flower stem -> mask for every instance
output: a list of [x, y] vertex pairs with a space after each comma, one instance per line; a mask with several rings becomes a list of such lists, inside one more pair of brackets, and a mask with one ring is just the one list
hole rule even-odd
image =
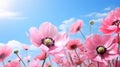
[[99, 62], [97, 62], [98, 67], [99, 67]]
[[46, 54], [45, 52], [45, 58], [42, 64], [42, 67], [44, 67], [44, 65], [46, 61], [47, 52]]
[[24, 67], [26, 67], [26, 66], [24, 62], [18, 54], [16, 52], [16, 54], [22, 63], [23, 63]]
[[[119, 39], [119, 33], [117, 34], [118, 40], [118, 52], [119, 50], [119, 44], [120, 46]], [[117, 67], [118, 60], [118, 56], [116, 59], [115, 66], [116, 67]], [[119, 27], [118, 26], [118, 28], [119, 28]]]
[[52, 62], [50, 56], [48, 57], [50, 62], [51, 66], [52, 67]]
[[84, 34], [83, 34], [81, 30], [80, 31], [80, 32], [84, 39], [86, 40], [86, 38]]
[[72, 63], [72, 65], [76, 67], [74, 64], [73, 60], [69, 52], [68, 51], [69, 58]]
[[[79, 62], [81, 62], [80, 58], [77, 52], [77, 50], [75, 50], [75, 52], [79, 60]], [[80, 66], [81, 67], [81, 63]]]
[[69, 64], [70, 66], [70, 63], [67, 55], [65, 51], [64, 52], [66, 56], [67, 61]]
[[108, 61], [109, 65], [109, 67], [111, 67], [111, 63], [112, 62]]

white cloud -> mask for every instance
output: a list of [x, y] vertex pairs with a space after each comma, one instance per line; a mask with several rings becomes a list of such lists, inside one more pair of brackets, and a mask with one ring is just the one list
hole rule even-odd
[[70, 18], [70, 19], [63, 21], [61, 25], [59, 27], [60, 30], [62, 30], [62, 32], [67, 32], [70, 27], [72, 24], [73, 23], [75, 22], [75, 18]]
[[104, 19], [102, 18], [99, 18], [95, 19], [91, 19], [95, 22], [100, 22]]
[[105, 18], [108, 14], [110, 9], [111, 11], [111, 9], [112, 8], [108, 7], [103, 10], [105, 12], [93, 12], [86, 15], [86, 17], [91, 17], [94, 21], [95, 22], [101, 22], [103, 18]]
[[106, 17], [108, 14], [109, 13], [96, 13], [96, 17]]
[[[8, 41], [8, 43], [4, 44], [6, 43], [0, 43], [0, 46], [6, 45], [10, 47], [14, 50], [18, 49], [16, 50], [22, 50], [22, 46], [25, 45], [26, 45], [28, 44], [25, 44], [15, 40], [10, 40], [12, 41]], [[29, 45], [27, 46], [30, 46], [29, 50], [37, 50], [38, 48], [33, 45]]]
[[106, 11], [112, 10], [111, 9], [111, 7], [107, 7], [103, 10]]
[[11, 11], [0, 9], [0, 19], [18, 19], [16, 20], [22, 19], [26, 19], [28, 17], [23, 17], [22, 14], [23, 13]]
[[92, 17], [97, 18], [106, 17], [108, 13], [109, 12], [100, 13], [96, 12], [92, 12], [92, 13], [85, 15], [88, 17]]

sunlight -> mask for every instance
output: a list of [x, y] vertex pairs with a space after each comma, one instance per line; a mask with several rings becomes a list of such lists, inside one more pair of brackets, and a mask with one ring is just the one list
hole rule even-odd
[[0, 9], [4, 10], [9, 9], [10, 9], [10, 8], [13, 4], [14, 0], [0, 0]]

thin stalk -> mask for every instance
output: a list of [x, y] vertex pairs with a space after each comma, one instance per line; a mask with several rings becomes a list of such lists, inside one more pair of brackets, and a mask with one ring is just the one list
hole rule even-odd
[[99, 64], [99, 62], [97, 62], [98, 67], [100, 67]]
[[23, 63], [24, 67], [26, 67], [26, 66], [24, 62], [18, 54], [16, 52], [16, 54], [22, 63]]
[[65, 51], [64, 51], [67, 61], [69, 64], [70, 65], [71, 65], [69, 61], [68, 57]]
[[52, 62], [50, 56], [48, 57], [50, 62], [51, 66], [52, 67]]
[[[81, 63], [80, 58], [76, 50], [75, 51], [75, 52], [79, 60], [79, 63], [80, 61]], [[81, 67], [81, 65], [79, 66]]]
[[[116, 59], [115, 66], [116, 67], [117, 67], [118, 60], [118, 56]], [[118, 51], [119, 49], [119, 32], [117, 36], [118, 38]]]
[[109, 66], [110, 67], [112, 67], [111, 64], [110, 60], [109, 62], [108, 60]]
[[69, 52], [68, 51], [69, 58], [72, 63], [72, 65], [76, 67], [74, 64], [73, 60]]
[[45, 52], [45, 58], [42, 64], [42, 67], [44, 67], [44, 65], [46, 61], [47, 52], [46, 54]]
[[84, 34], [83, 34], [81, 30], [80, 31], [80, 32], [83, 38], [86, 40], [86, 38]]

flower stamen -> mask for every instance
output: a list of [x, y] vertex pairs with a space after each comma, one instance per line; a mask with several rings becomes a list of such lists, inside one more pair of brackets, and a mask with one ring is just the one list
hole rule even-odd
[[100, 54], [104, 54], [106, 52], [106, 48], [103, 46], [98, 46], [96, 49], [97, 53]]
[[120, 20], [117, 20], [113, 22], [112, 25], [114, 25], [119, 26], [120, 22]]
[[42, 44], [46, 45], [47, 47], [54, 46], [54, 40], [51, 38], [47, 37], [43, 39], [42, 40]]

